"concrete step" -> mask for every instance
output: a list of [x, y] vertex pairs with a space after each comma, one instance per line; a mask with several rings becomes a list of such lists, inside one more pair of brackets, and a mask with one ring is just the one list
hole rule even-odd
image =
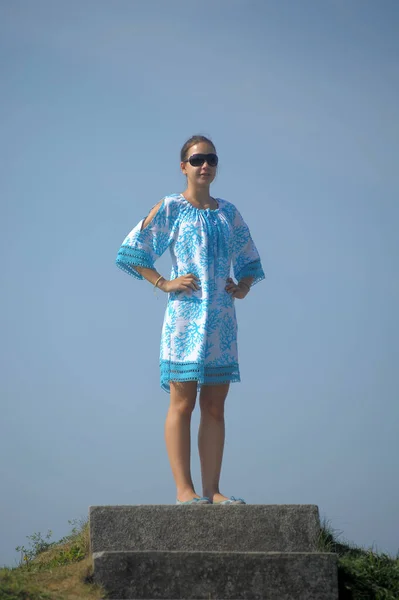
[[115, 551], [176, 551], [279, 552], [312, 552], [317, 550], [317, 541], [320, 530], [319, 512], [317, 506], [311, 505], [240, 505], [220, 506], [208, 505], [186, 506], [162, 505], [148, 505], [120, 506], [93, 506], [89, 508], [91, 548], [92, 552]]
[[167, 599], [228, 600], [338, 600], [337, 568], [336, 555], [324, 553], [202, 552], [98, 552], [93, 555], [94, 565], [94, 580], [105, 587], [108, 599], [142, 599], [163, 600]]

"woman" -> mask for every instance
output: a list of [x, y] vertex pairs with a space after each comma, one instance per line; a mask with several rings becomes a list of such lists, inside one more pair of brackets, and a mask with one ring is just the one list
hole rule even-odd
[[[132, 276], [146, 280], [169, 295], [162, 332], [160, 357], [161, 387], [170, 394], [170, 403], [165, 426], [166, 446], [177, 489], [177, 504], [245, 504], [244, 500], [220, 494], [219, 484], [225, 436], [224, 407], [230, 383], [240, 381], [237, 347], [237, 328], [234, 299], [244, 299], [253, 285], [265, 277], [257, 250], [253, 242], [248, 228], [235, 206], [226, 200], [210, 197], [210, 186], [216, 175], [218, 160], [214, 144], [204, 136], [192, 136], [181, 149], [181, 170], [187, 179], [187, 189], [181, 194], [168, 195], [151, 209], [147, 217], [139, 222], [122, 243], [116, 262], [119, 267]], [[201, 417], [198, 438], [203, 496], [196, 494], [190, 471], [190, 432], [191, 416], [196, 402], [198, 388]], [[155, 270], [154, 263], [169, 247], [172, 260], [171, 279], [167, 280]], [[231, 265], [238, 284], [230, 277]]]

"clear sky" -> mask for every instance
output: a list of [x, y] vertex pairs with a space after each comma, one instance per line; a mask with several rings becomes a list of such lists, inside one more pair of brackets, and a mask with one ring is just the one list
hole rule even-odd
[[[212, 136], [220, 158], [220, 170], [211, 192], [234, 203], [243, 214], [260, 253], [268, 279], [256, 285], [244, 301], [237, 301], [241, 384], [232, 384], [226, 410], [227, 433], [221, 491], [257, 503], [314, 503], [346, 540], [395, 554], [399, 547], [399, 378], [399, 195], [399, 35], [399, 6], [396, 0], [217, 0], [213, 2], [74, 0], [0, 0], [0, 202], [1, 293], [0, 564], [15, 565], [15, 546], [27, 542], [24, 536], [53, 529], [55, 540], [70, 531], [68, 520], [87, 516], [89, 505], [175, 503], [175, 491], [164, 445], [163, 429], [169, 397], [159, 386], [159, 344], [166, 297], [117, 269], [114, 263], [122, 239], [164, 194], [183, 191], [185, 181], [179, 170], [179, 148], [194, 132]], [[201, 493], [196, 442], [198, 409], [193, 416], [193, 476]], [[167, 254], [156, 265], [167, 276], [170, 264]]]

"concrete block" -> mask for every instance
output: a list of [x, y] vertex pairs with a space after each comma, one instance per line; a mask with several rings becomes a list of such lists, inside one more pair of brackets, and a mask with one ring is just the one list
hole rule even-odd
[[311, 505], [239, 505], [221, 506], [205, 505], [199, 506], [149, 505], [121, 506], [90, 506], [90, 532], [92, 552], [113, 551], [172, 551], [287, 552], [312, 552], [317, 550], [317, 540], [320, 530], [319, 512], [317, 506]]
[[338, 600], [337, 565], [336, 555], [324, 553], [202, 552], [98, 552], [93, 555], [95, 581], [102, 584], [107, 591], [107, 597], [111, 599], [131, 599], [220, 600]]

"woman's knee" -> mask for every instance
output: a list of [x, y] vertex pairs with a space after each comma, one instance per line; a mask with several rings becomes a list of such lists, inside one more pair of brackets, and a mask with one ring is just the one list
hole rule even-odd
[[170, 382], [170, 388], [171, 392], [170, 405], [171, 409], [175, 410], [180, 414], [190, 416], [195, 408], [197, 391], [196, 382]]
[[224, 420], [224, 415], [225, 400], [228, 392], [228, 386], [204, 386], [201, 391], [200, 398], [200, 404], [201, 412], [217, 420]]

